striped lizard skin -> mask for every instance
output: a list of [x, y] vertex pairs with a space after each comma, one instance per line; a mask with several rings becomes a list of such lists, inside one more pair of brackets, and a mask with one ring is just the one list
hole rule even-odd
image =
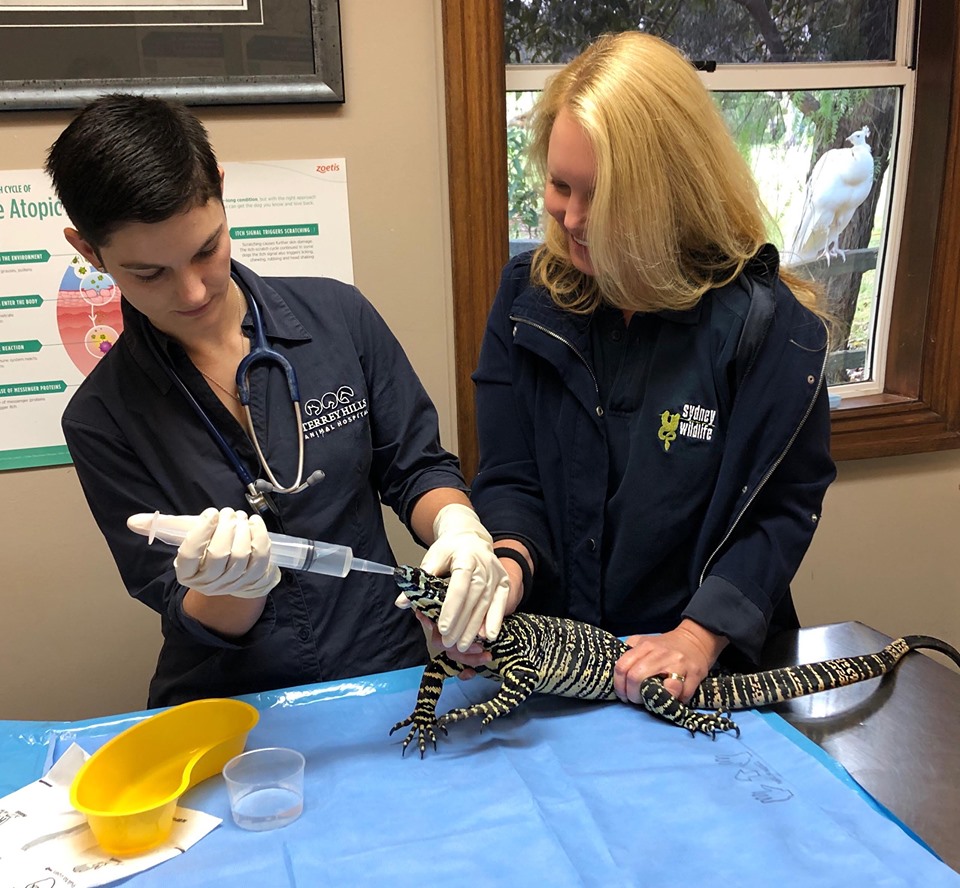
[[[501, 682], [500, 690], [491, 700], [451, 711], [437, 718], [436, 709], [445, 679], [459, 674], [465, 667], [441, 653], [425, 667], [413, 713], [390, 730], [390, 734], [412, 724], [403, 742], [402, 753], [415, 738], [422, 758], [428, 741], [436, 748], [435, 727], [446, 733], [446, 726], [478, 715], [484, 725], [511, 712], [534, 692], [592, 700], [614, 700], [614, 665], [628, 647], [615, 636], [597, 627], [568, 619], [515, 612], [504, 619], [499, 636], [492, 642], [478, 639], [492, 655], [491, 663], [476, 668], [477, 673]], [[748, 674], [710, 676], [702, 682], [687, 705], [665, 690], [660, 675], [647, 678], [640, 686], [641, 704], [651, 713], [681, 727], [716, 738], [716, 733], [734, 731], [739, 736], [739, 727], [723, 713], [769, 705], [874, 678], [890, 672], [909, 651], [920, 648], [938, 650], [960, 665], [960, 653], [947, 643], [928, 636], [904, 636], [876, 653], [842, 658]], [[436, 621], [446, 593], [446, 581], [411, 566], [401, 566], [395, 569], [396, 583], [415, 609]]]

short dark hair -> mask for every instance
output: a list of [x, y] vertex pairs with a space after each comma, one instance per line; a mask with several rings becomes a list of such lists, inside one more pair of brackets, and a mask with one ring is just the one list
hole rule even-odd
[[50, 147], [45, 166], [66, 212], [82, 237], [95, 248], [105, 245], [118, 229], [131, 222], [156, 223], [206, 203], [212, 198], [222, 201], [222, 185], [217, 161], [205, 127], [187, 108], [177, 103], [142, 95], [115, 93], [98, 98], [84, 107]]

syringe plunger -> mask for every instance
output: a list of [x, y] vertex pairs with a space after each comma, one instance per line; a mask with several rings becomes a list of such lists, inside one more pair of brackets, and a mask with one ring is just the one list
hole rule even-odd
[[[350, 547], [276, 533], [268, 532], [271, 543], [271, 561], [280, 567], [340, 577], [344, 577], [352, 570], [392, 575], [395, 569], [391, 566], [354, 557]], [[135, 514], [128, 519], [127, 524], [130, 530], [148, 537], [148, 544], [156, 539], [179, 547], [200, 516], [194, 515], [165, 515], [155, 512]]]

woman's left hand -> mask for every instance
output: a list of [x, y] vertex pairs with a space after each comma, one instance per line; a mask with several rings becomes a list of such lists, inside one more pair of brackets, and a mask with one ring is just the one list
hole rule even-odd
[[506, 571], [494, 553], [493, 540], [471, 507], [458, 503], [451, 503], [440, 509], [432, 523], [435, 539], [422, 560], [421, 569], [436, 576], [450, 575], [446, 595], [437, 622], [445, 647], [465, 652], [480, 634], [491, 642], [499, 634], [511, 587]]
[[663, 684], [668, 691], [684, 702], [689, 701], [698, 686], [706, 677], [727, 642], [724, 637], [715, 635], [691, 620], [683, 620], [677, 628], [659, 635], [636, 635], [625, 639], [630, 648], [617, 661], [614, 678], [615, 693], [621, 701], [640, 703], [640, 685], [647, 677], [664, 675]]

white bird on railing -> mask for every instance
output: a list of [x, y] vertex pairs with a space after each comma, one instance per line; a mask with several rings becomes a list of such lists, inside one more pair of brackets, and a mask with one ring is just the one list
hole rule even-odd
[[839, 236], [849, 223], [854, 213], [867, 197], [873, 184], [874, 162], [870, 145], [865, 141], [870, 135], [869, 126], [865, 126], [845, 139], [853, 147], [831, 149], [825, 152], [816, 163], [807, 183], [801, 220], [794, 238], [791, 258], [794, 263], [805, 262], [824, 257], [829, 265], [831, 258], [838, 256], [845, 260], [845, 254], [838, 246]]

